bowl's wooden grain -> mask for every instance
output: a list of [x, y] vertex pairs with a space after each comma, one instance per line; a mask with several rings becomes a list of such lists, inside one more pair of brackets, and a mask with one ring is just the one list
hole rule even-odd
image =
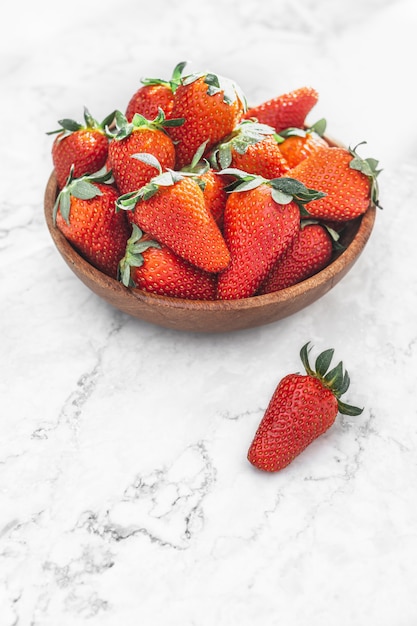
[[289, 316], [308, 306], [324, 295], [344, 277], [358, 258], [367, 243], [373, 228], [376, 210], [372, 205], [363, 216], [351, 223], [344, 237], [345, 250], [327, 267], [312, 277], [298, 284], [278, 292], [234, 301], [194, 301], [165, 297], [147, 293], [138, 289], [128, 289], [117, 281], [107, 276], [92, 266], [77, 253], [53, 223], [52, 215], [54, 203], [58, 192], [55, 175], [53, 171], [45, 189], [44, 208], [46, 221], [49, 231], [58, 250], [70, 268], [85, 285], [100, 297], [118, 309], [134, 317], [162, 326], [179, 330], [203, 332], [225, 332], [268, 324]]

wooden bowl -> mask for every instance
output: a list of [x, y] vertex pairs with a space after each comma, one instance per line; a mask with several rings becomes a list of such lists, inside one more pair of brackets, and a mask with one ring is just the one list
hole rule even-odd
[[338, 283], [349, 271], [363, 250], [370, 236], [374, 224], [376, 209], [372, 205], [363, 216], [351, 222], [345, 230], [342, 242], [346, 248], [327, 267], [312, 277], [284, 290], [269, 294], [231, 301], [193, 301], [156, 295], [137, 289], [130, 289], [96, 269], [80, 256], [54, 225], [52, 216], [54, 204], [58, 191], [55, 175], [53, 171], [45, 189], [44, 208], [47, 227], [58, 250], [70, 268], [83, 283], [96, 294], [116, 308], [132, 316], [161, 326], [183, 331], [210, 332], [226, 332], [269, 324], [293, 314], [313, 303], [324, 295]]

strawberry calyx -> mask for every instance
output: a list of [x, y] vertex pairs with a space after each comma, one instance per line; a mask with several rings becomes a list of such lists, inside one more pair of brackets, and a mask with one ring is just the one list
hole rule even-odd
[[226, 104], [231, 105], [237, 101], [240, 101], [245, 112], [247, 111], [248, 107], [246, 98], [240, 87], [232, 80], [210, 72], [196, 72], [198, 73], [193, 73], [183, 78], [181, 84], [185, 86], [189, 85], [201, 78], [204, 78], [204, 81], [207, 86], [207, 95], [212, 96], [218, 93], [223, 93], [223, 100]]
[[334, 353], [334, 349], [328, 349], [320, 353], [316, 359], [314, 369], [310, 366], [309, 355], [311, 349], [309, 341], [301, 348], [300, 357], [307, 375], [317, 379], [327, 388], [333, 393], [337, 400], [339, 412], [346, 415], [356, 416], [362, 413], [363, 409], [352, 405], [346, 404], [339, 399], [348, 389], [350, 385], [350, 378], [348, 373], [343, 367], [343, 363], [339, 362], [336, 366], [329, 370]]
[[124, 257], [120, 260], [118, 268], [118, 280], [127, 287], [135, 287], [136, 285], [131, 276], [131, 267], [141, 267], [144, 262], [143, 252], [150, 248], [150, 247], [161, 248], [161, 245], [155, 240], [144, 238], [144, 233], [136, 224], [132, 224], [132, 234], [127, 243]]
[[282, 143], [286, 138], [294, 136], [305, 137], [313, 132], [323, 138], [326, 128], [327, 124], [326, 120], [323, 118], [306, 128], [302, 128], [290, 127], [279, 132], [276, 136], [277, 142]]
[[186, 65], [186, 62], [179, 62], [175, 67], [173, 71], [171, 79], [168, 81], [163, 79], [155, 78], [142, 78], [141, 81], [142, 84], [147, 86], [156, 85], [162, 85], [170, 89], [174, 94], [178, 87], [181, 83], [182, 73]]
[[282, 205], [288, 204], [294, 200], [301, 209], [308, 202], [319, 199], [325, 196], [325, 193], [314, 189], [307, 188], [304, 184], [297, 180], [289, 177], [282, 177], [271, 179], [267, 179], [259, 175], [251, 174], [236, 168], [226, 168], [217, 172], [222, 175], [232, 175], [237, 179], [226, 187], [226, 191], [231, 192], [239, 192], [251, 190], [263, 184], [265, 184], [271, 187], [271, 196], [276, 203]]
[[266, 136], [276, 135], [275, 130], [270, 126], [249, 119], [241, 121], [234, 131], [214, 148], [210, 156], [210, 161], [213, 167], [219, 169], [223, 169], [228, 168], [231, 164], [233, 156], [233, 151], [241, 155], [245, 154], [250, 145], [254, 145], [264, 140]]
[[82, 176], [78, 178], [74, 178], [74, 167], [72, 164], [68, 178], [65, 185], [58, 194], [53, 209], [53, 222], [55, 226], [57, 213], [59, 209], [64, 220], [69, 224], [69, 219], [71, 204], [71, 196], [80, 199], [86, 200], [91, 199], [99, 195], [103, 195], [101, 191], [97, 186], [96, 183], [112, 184], [114, 181], [112, 171], [104, 167], [92, 174]]
[[120, 110], [115, 111], [114, 119], [115, 125], [115, 129], [113, 132], [107, 127], [107, 132], [111, 138], [120, 141], [130, 136], [135, 131], [140, 129], [161, 130], [165, 132], [166, 128], [181, 126], [185, 120], [184, 118], [179, 118], [167, 119], [163, 110], [159, 106], [157, 115], [153, 120], [149, 120], [139, 113], [135, 113], [130, 123], [124, 114]]
[[358, 170], [369, 178], [371, 187], [370, 188], [370, 196], [371, 200], [375, 206], [382, 208], [379, 203], [379, 188], [377, 180], [377, 177], [382, 170], [377, 168], [379, 164], [379, 161], [373, 158], [368, 158], [364, 159], [359, 156], [356, 150], [357, 150], [358, 146], [368, 143], [364, 141], [358, 144], [353, 148], [349, 147], [349, 151], [353, 158], [350, 162], [349, 166], [351, 169]]
[[84, 107], [84, 125], [72, 119], [66, 118], [57, 121], [61, 128], [47, 132], [46, 135], [60, 134], [57, 141], [60, 141], [75, 132], [82, 130], [95, 130], [107, 135], [108, 133], [108, 129], [112, 124], [115, 118], [116, 111], [114, 111], [105, 117], [103, 121], [99, 122], [94, 118], [86, 107]]

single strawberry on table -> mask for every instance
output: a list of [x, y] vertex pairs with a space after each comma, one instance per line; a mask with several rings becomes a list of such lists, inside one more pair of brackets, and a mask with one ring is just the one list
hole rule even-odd
[[151, 154], [137, 154], [136, 158], [150, 164], [160, 172], [139, 190], [121, 195], [117, 201], [117, 210], [131, 211], [129, 219], [146, 233], [173, 250], [176, 254], [196, 266], [206, 271], [215, 273], [224, 269], [230, 263], [230, 255], [222, 234], [211, 213], [207, 208], [202, 190], [194, 178], [195, 174], [170, 170], [163, 172], [161, 166]]
[[125, 254], [119, 265], [119, 279], [125, 286], [138, 288], [159, 295], [194, 300], [214, 300], [216, 295], [216, 275], [202, 270], [182, 259], [166, 246], [152, 239], [149, 235], [145, 235], [137, 225], [132, 224], [132, 234], [128, 241]]
[[237, 125], [232, 133], [213, 148], [210, 157], [211, 164], [218, 169], [224, 169], [231, 167], [239, 169], [248, 173], [260, 175], [268, 179], [279, 177], [290, 169], [280, 149], [275, 131], [272, 127], [249, 120], [244, 120]]
[[190, 163], [199, 146], [206, 142], [207, 153], [217, 143], [227, 135], [231, 133], [242, 117], [246, 108], [246, 100], [239, 87], [233, 81], [212, 73], [196, 73], [182, 78], [180, 84], [174, 92], [173, 105], [171, 117], [185, 119], [183, 125], [170, 129], [170, 135], [176, 144], [176, 169], [180, 169]]
[[236, 182], [229, 186], [231, 190], [225, 207], [223, 231], [226, 243], [230, 251], [231, 261], [228, 267], [218, 275], [218, 299], [226, 300], [246, 298], [254, 295], [273, 266], [285, 251], [299, 230], [300, 220], [300, 205], [320, 196], [314, 189], [308, 189], [298, 181], [285, 178], [278, 178], [270, 180], [227, 167], [222, 174], [236, 176]]
[[110, 141], [108, 163], [112, 170], [116, 184], [121, 194], [129, 193], [136, 190], [147, 183], [155, 174], [155, 168], [147, 163], [135, 159], [132, 155], [145, 152], [153, 155], [159, 162], [162, 168], [173, 168], [175, 163], [175, 148], [172, 139], [168, 136], [166, 129], [183, 123], [183, 120], [177, 119], [167, 120], [163, 111], [160, 109], [157, 116], [151, 121], [138, 114], [134, 115], [132, 122], [128, 122], [125, 116], [118, 110], [115, 115], [116, 128]]
[[332, 257], [333, 251], [336, 246], [339, 235], [334, 231], [322, 224], [309, 220], [302, 220], [299, 231], [282, 256], [271, 269], [258, 291], [258, 295], [270, 293], [292, 286], [310, 277], [328, 265]]
[[133, 94], [128, 103], [125, 114], [128, 121], [131, 122], [136, 113], [143, 115], [146, 119], [153, 120], [158, 115], [159, 109], [163, 110], [167, 119], [171, 116], [173, 105], [173, 94], [180, 83], [182, 72], [186, 64], [185, 62], [181, 62], [174, 68], [172, 76], [170, 80], [166, 80], [157, 78], [145, 78], [141, 80], [142, 86]]
[[329, 371], [334, 352], [331, 348], [323, 352], [316, 358], [315, 369], [311, 368], [309, 361], [310, 346], [308, 342], [300, 351], [300, 356], [307, 374], [294, 373], [285, 376], [278, 385], [271, 399], [248, 451], [248, 461], [259, 469], [270, 472], [279, 471], [287, 466], [309, 445], [332, 426], [339, 412], [346, 415], [357, 416], [364, 410], [344, 403], [339, 398], [349, 389], [350, 377], [341, 362]]
[[309, 215], [317, 219], [344, 222], [360, 216], [365, 213], [372, 202], [378, 206], [378, 188], [377, 177], [380, 172], [377, 168], [379, 162], [372, 158], [363, 159], [359, 157], [355, 149], [328, 146], [318, 149], [315, 153], [308, 157], [284, 175], [298, 180], [307, 186], [312, 186], [325, 194], [322, 198], [312, 201], [307, 208]]
[[84, 111], [84, 125], [74, 120], [65, 118], [58, 121], [62, 128], [46, 133], [50, 135], [56, 134], [52, 147], [52, 159], [56, 175], [58, 187], [62, 189], [66, 183], [71, 167], [73, 166], [73, 177], [78, 178], [87, 174], [93, 174], [104, 166], [107, 160], [109, 139], [106, 128], [113, 122], [115, 112], [110, 113], [101, 123], [94, 119], [85, 106]]
[[329, 145], [323, 136], [326, 128], [326, 121], [322, 119], [305, 129], [301, 128], [288, 128], [282, 131], [278, 134], [279, 144], [279, 148], [289, 167], [292, 168], [299, 164], [300, 162], [315, 152], [321, 147], [327, 147]]
[[53, 220], [57, 227], [80, 254], [95, 267], [113, 278], [117, 278], [119, 261], [124, 255], [131, 229], [125, 213], [116, 213], [116, 201], [118, 197], [118, 192], [112, 184], [111, 173], [103, 169], [89, 176], [73, 178], [73, 168], [66, 183], [56, 198], [53, 213]]
[[305, 86], [273, 98], [256, 106], [249, 108], [243, 116], [247, 119], [252, 118], [256, 119], [259, 123], [266, 124], [273, 127], [278, 134], [283, 130], [290, 127], [303, 128], [308, 114], [318, 101], [318, 92], [312, 87]]

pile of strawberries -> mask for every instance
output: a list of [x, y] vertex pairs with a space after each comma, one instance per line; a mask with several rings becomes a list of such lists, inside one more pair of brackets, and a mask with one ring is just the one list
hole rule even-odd
[[377, 160], [360, 158], [355, 150], [329, 145], [324, 136], [325, 120], [308, 127], [305, 119], [317, 102], [318, 94], [313, 88], [303, 87], [249, 108], [245, 96], [234, 82], [211, 73], [184, 74], [185, 63], [178, 63], [170, 80], [145, 79], [129, 101], [125, 112], [114, 111], [99, 124], [85, 108], [83, 124], [67, 119], [60, 120], [52, 148], [52, 158], [59, 190], [54, 209], [54, 222], [77, 251], [96, 268], [131, 287], [166, 296], [204, 300], [225, 300], [245, 298], [286, 288], [314, 274], [331, 262], [341, 232], [348, 222], [362, 215], [372, 203], [378, 204]]

